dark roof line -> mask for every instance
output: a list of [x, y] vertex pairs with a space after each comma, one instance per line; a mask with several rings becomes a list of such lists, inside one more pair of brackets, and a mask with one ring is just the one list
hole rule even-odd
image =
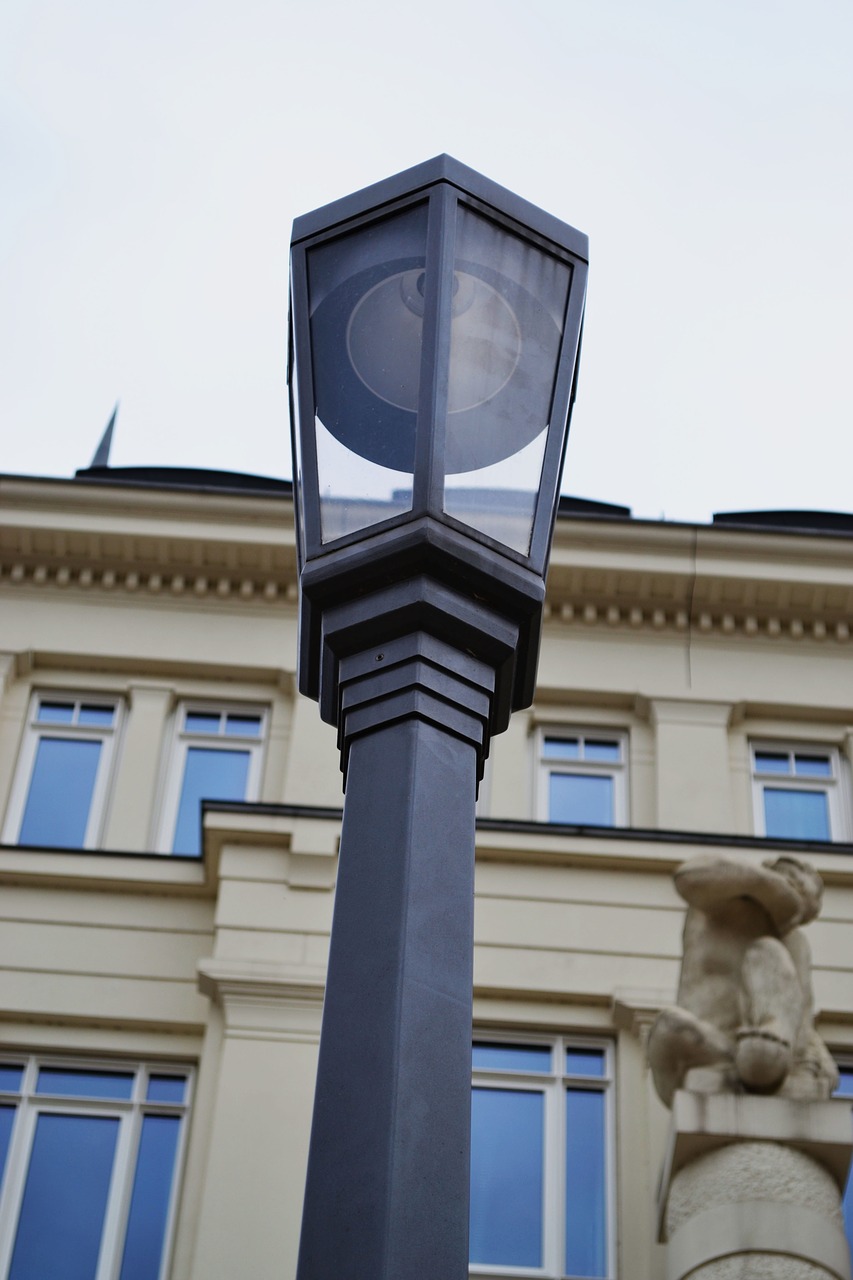
[[805, 510], [762, 510], [718, 513], [713, 514], [713, 524], [754, 528], [785, 530], [801, 532], [828, 531], [848, 534], [853, 533], [853, 514], [841, 512]]

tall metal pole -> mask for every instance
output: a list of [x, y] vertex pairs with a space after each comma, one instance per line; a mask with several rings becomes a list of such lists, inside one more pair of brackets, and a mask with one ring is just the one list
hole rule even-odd
[[340, 661], [341, 736], [347, 771], [347, 788], [297, 1280], [464, 1280], [468, 1273], [468, 1229], [473, 918], [474, 818], [478, 769], [486, 740], [495, 675], [490, 665], [423, 632], [416, 632]]

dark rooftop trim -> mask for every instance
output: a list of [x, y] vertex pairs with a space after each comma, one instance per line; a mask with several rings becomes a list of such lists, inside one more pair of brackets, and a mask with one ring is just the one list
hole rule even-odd
[[625, 506], [588, 499], [565, 494], [561, 494], [559, 498], [557, 513], [559, 517], [565, 516], [598, 517], [624, 519], [631, 519], [631, 508]]
[[131, 467], [91, 467], [77, 470], [74, 479], [116, 485], [127, 485], [202, 491], [216, 491], [275, 494], [289, 497], [292, 493], [292, 480], [261, 476], [244, 473], [196, 468], [161, 467], [157, 466], [135, 466]]
[[853, 534], [853, 514], [840, 512], [799, 510], [766, 510], [717, 513], [713, 514], [713, 524], [747, 528], [769, 529], [800, 532], [830, 532], [846, 534]]

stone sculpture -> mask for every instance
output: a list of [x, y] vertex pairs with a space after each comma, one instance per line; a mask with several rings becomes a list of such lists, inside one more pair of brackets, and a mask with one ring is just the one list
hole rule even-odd
[[801, 926], [817, 917], [824, 887], [816, 870], [796, 859], [785, 856], [758, 866], [723, 856], [695, 858], [683, 864], [675, 874], [676, 889], [688, 905], [683, 937], [683, 955], [677, 1005], [661, 1011], [649, 1034], [648, 1057], [658, 1095], [670, 1107], [676, 1090], [685, 1088], [699, 1092], [774, 1093], [797, 1099], [828, 1099], [837, 1084], [837, 1068], [814, 1026], [810, 947]]

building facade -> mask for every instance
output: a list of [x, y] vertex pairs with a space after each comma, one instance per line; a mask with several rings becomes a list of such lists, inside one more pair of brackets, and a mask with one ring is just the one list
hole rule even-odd
[[[297, 577], [289, 486], [234, 475], [94, 470], [70, 480], [0, 479], [0, 1159], [0, 1280], [233, 1280], [287, 1280], [294, 1275], [340, 827], [341, 779], [334, 732], [296, 692]], [[820, 1031], [842, 1064], [853, 1063], [853, 638], [853, 518], [743, 516], [704, 526], [633, 521], [623, 509], [566, 502], [556, 526], [536, 702], [495, 742], [479, 800], [475, 933], [471, 1270], [474, 1276], [661, 1280], [665, 1268], [653, 1207], [669, 1122], [645, 1068], [643, 1038], [657, 1010], [675, 997], [683, 913], [671, 874], [689, 856], [725, 851], [757, 862], [786, 850], [813, 862], [826, 882], [824, 913], [811, 928]]]

